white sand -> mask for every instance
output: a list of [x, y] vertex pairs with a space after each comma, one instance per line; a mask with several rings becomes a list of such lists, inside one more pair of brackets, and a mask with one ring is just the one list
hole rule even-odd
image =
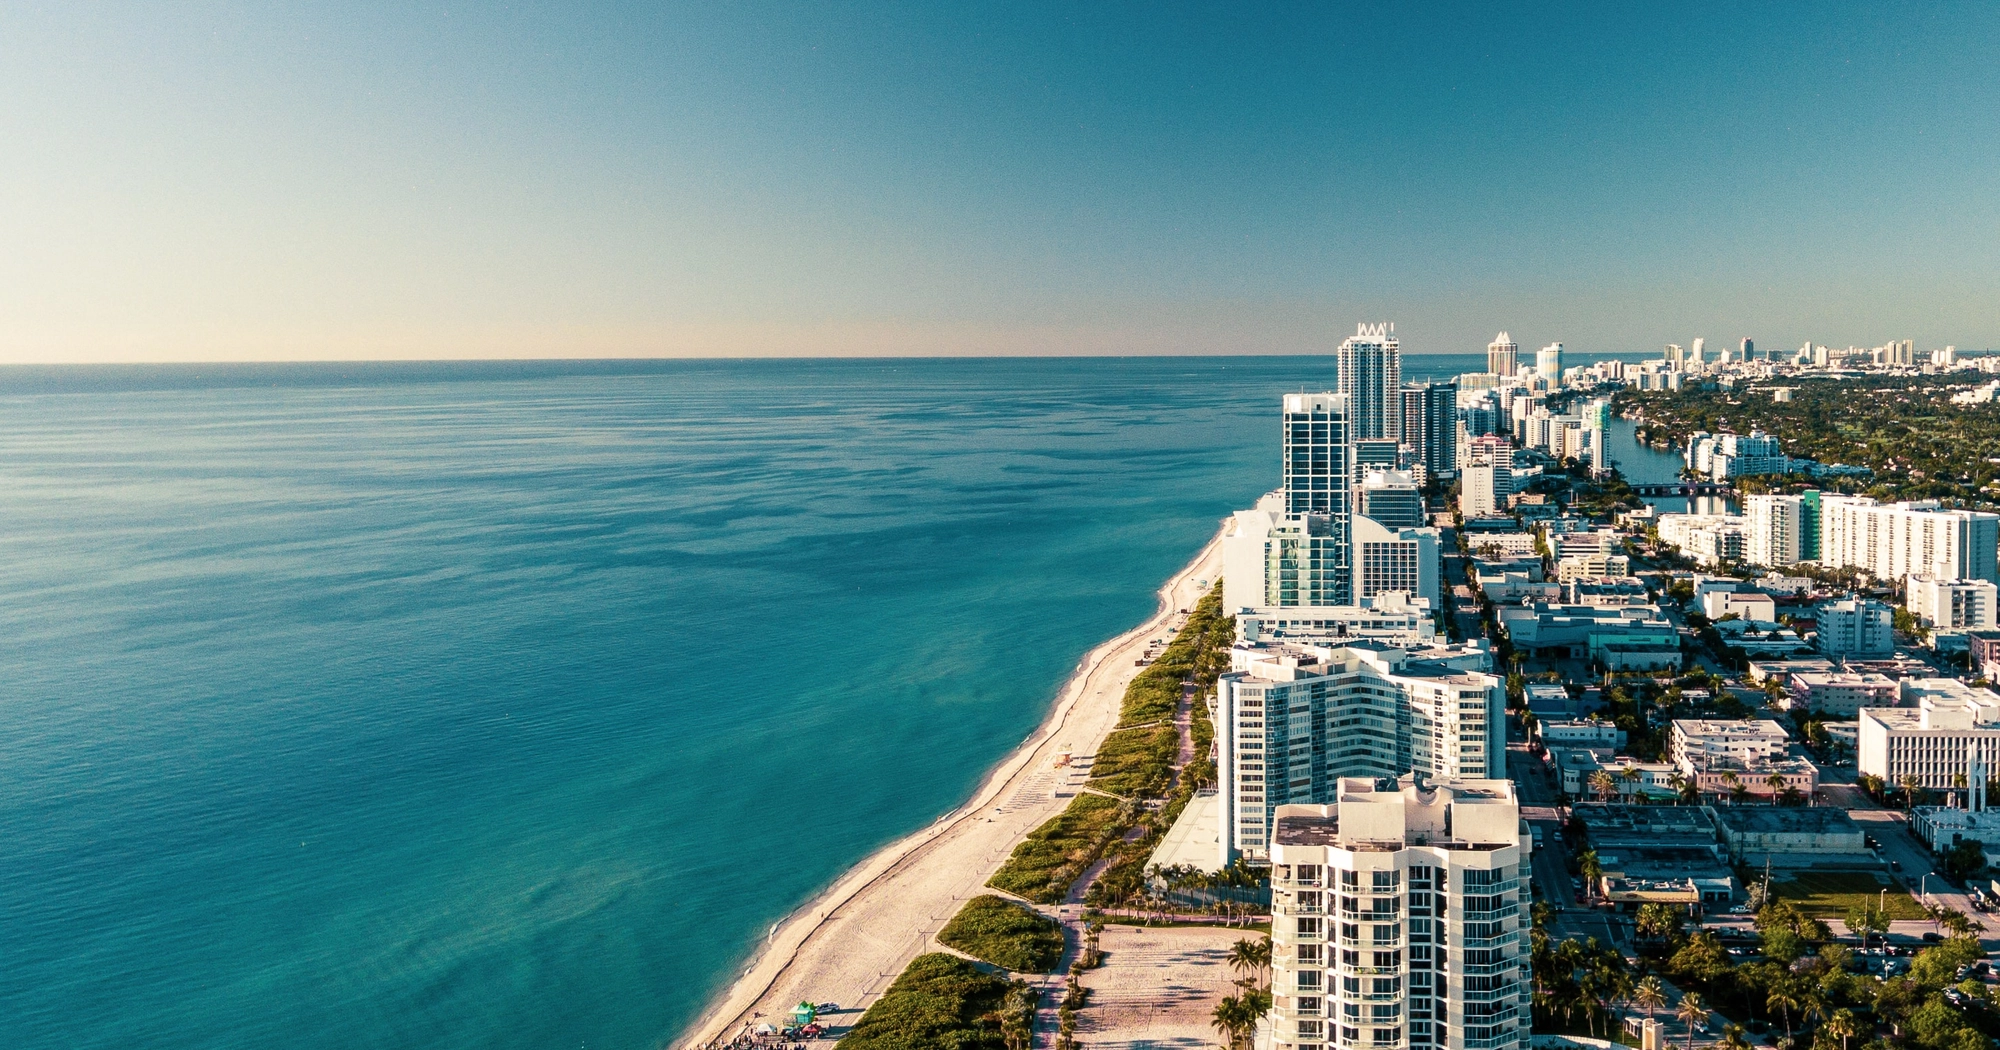
[[1234, 979], [1252, 975], [1231, 970], [1226, 957], [1236, 940], [1261, 938], [1261, 933], [1241, 929], [1186, 927], [1145, 928], [1110, 925], [1103, 930], [1098, 944], [1104, 953], [1104, 966], [1085, 972], [1080, 982], [1092, 992], [1078, 1016], [1077, 1042], [1094, 1050], [1199, 1050], [1219, 1046], [1224, 1040], [1212, 1026], [1213, 1010], [1224, 996], [1240, 994]]
[[968, 804], [869, 857], [781, 925], [746, 972], [686, 1031], [680, 1043], [691, 1048], [738, 1034], [745, 1025], [776, 1020], [801, 1000], [838, 1003], [843, 1011], [825, 1020], [837, 1026], [851, 1025], [914, 957], [933, 947], [932, 939], [966, 899], [986, 891], [984, 884], [1026, 834], [1060, 811], [1081, 783], [1085, 771], [1056, 768], [1058, 751], [1091, 756], [1117, 721], [1123, 694], [1147, 645], [1180, 622], [1179, 609], [1191, 609], [1204, 592], [1196, 581], [1213, 582], [1220, 574], [1220, 530], [1207, 546], [1161, 589], [1161, 610], [1144, 624], [1099, 646], [1086, 656], [1037, 731], [991, 773]]

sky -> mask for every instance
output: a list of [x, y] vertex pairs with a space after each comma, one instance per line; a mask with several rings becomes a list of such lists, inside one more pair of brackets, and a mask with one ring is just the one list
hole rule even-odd
[[1319, 353], [1368, 320], [1394, 320], [1407, 353], [1477, 352], [1502, 328], [1526, 348], [1559, 339], [1573, 353], [1645, 351], [1700, 336], [1720, 342], [2000, 346], [2000, 4], [1341, 5], [706, 3], [17, 3], [0, 10], [0, 362], [817, 355]]

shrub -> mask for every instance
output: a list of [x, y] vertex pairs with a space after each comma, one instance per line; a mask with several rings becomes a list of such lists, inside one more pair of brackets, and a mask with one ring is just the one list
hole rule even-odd
[[999, 1026], [983, 1019], [1001, 1009], [1012, 986], [1005, 979], [981, 971], [970, 962], [945, 953], [929, 953], [916, 957], [876, 1003], [872, 1004], [841, 1043], [848, 1050], [1006, 1050]]
[[1065, 943], [1058, 922], [995, 895], [982, 895], [967, 902], [938, 935], [939, 942], [1011, 971], [1042, 973], [1050, 972], [1059, 961]]
[[1118, 801], [1091, 793], [1077, 796], [1064, 811], [1043, 824], [1017, 845], [1005, 864], [988, 880], [988, 885], [1040, 903], [1058, 903], [1064, 898], [1070, 884], [1095, 860], [1120, 826], [1122, 806]]

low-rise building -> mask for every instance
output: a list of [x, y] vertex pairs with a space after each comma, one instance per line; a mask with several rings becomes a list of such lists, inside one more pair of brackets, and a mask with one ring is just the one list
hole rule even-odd
[[1545, 747], [1579, 748], [1604, 751], [1607, 756], [1624, 747], [1627, 741], [1627, 733], [1612, 723], [1601, 719], [1585, 719], [1581, 720], [1538, 721], [1537, 732]]
[[1811, 652], [1810, 643], [1799, 635], [1794, 628], [1768, 620], [1748, 619], [1730, 619], [1717, 622], [1711, 625], [1725, 646], [1741, 650], [1748, 657], [1786, 656], [1801, 652]]
[[1572, 814], [1582, 825], [1601, 868], [1598, 892], [1615, 906], [1628, 911], [1649, 903], [1674, 904], [1696, 912], [1705, 907], [1725, 906], [1739, 895], [1740, 888], [1717, 843], [1717, 834], [1703, 807], [1582, 802], [1572, 807]]
[[1855, 718], [1863, 707], [1894, 707], [1899, 696], [1896, 682], [1884, 675], [1874, 673], [1802, 671], [1791, 673], [1788, 684], [1786, 709], [1805, 709], [1834, 715], [1844, 719]]
[[1712, 591], [1702, 596], [1703, 613], [1713, 622], [1732, 615], [1745, 620], [1776, 621], [1775, 601], [1769, 595], [1752, 591]]
[[1531, 605], [1499, 608], [1496, 616], [1516, 648], [1529, 652], [1547, 652], [1566, 657], [1587, 659], [1613, 670], [1678, 669], [1681, 660], [1678, 630], [1653, 606], [1594, 607], [1537, 602]]
[[1432, 603], [1397, 592], [1383, 592], [1352, 606], [1255, 607], [1236, 610], [1237, 639], [1248, 642], [1285, 641], [1313, 645], [1336, 645], [1354, 641], [1373, 641], [1398, 646], [1429, 646], [1437, 637]]
[[1625, 554], [1603, 553], [1584, 553], [1561, 556], [1557, 562], [1557, 582], [1568, 583], [1578, 579], [1609, 577], [1624, 577], [1629, 573], [1630, 559]]
[[1602, 607], [1639, 606], [1652, 604], [1653, 600], [1643, 582], [1635, 577], [1623, 576], [1619, 577], [1587, 577], [1568, 580], [1563, 583], [1567, 604]]
[[1862, 708], [1858, 714], [1857, 767], [1860, 773], [1878, 776], [1891, 785], [1900, 785], [1905, 777], [1914, 777], [1920, 786], [1931, 789], [1957, 789], [1976, 759], [1987, 770], [2000, 768], [2000, 695], [1950, 679], [1912, 679], [1900, 683], [1901, 698], [1914, 706], [1893, 708]]
[[1733, 863], [1759, 866], [1769, 863], [1782, 867], [1851, 867], [1876, 863], [1866, 844], [1864, 831], [1843, 809], [1833, 806], [1721, 806], [1708, 809]]
[[1789, 734], [1776, 722], [1755, 719], [1738, 721], [1681, 719], [1673, 722], [1670, 738], [1670, 759], [1701, 793], [1714, 796], [1766, 795], [1774, 798], [1792, 789], [1809, 798], [1818, 785], [1817, 769], [1808, 761], [1791, 755]]
[[1485, 559], [1491, 559], [1536, 556], [1536, 539], [1532, 534], [1520, 531], [1502, 532], [1468, 532], [1464, 536], [1469, 551], [1475, 556]]

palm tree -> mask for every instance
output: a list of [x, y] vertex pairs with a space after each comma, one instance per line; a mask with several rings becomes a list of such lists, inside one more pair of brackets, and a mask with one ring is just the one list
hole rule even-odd
[[1667, 1005], [1663, 984], [1657, 976], [1648, 976], [1638, 982], [1634, 990], [1633, 1000], [1636, 1005], [1646, 1010], [1648, 1021], [1652, 1020], [1655, 1011]]
[[1864, 774], [1858, 778], [1858, 783], [1872, 796], [1879, 799], [1886, 785], [1885, 781], [1880, 777], [1873, 774]]
[[1597, 879], [1602, 875], [1602, 868], [1595, 849], [1584, 852], [1579, 858], [1579, 870], [1585, 881], [1586, 901], [1594, 899]]
[[1791, 1038], [1792, 1031], [1789, 1013], [1801, 1005], [1799, 997], [1788, 982], [1779, 982], [1773, 984], [1766, 998], [1766, 1009], [1780, 1011], [1786, 1027], [1787, 1039]]
[[1786, 787], [1787, 783], [1786, 777], [1782, 773], [1773, 771], [1764, 781], [1772, 790], [1774, 797]]
[[1239, 974], [1261, 968], [1256, 944], [1248, 938], [1240, 939], [1232, 945], [1226, 956], [1226, 960], [1231, 969]]
[[1223, 997], [1212, 1013], [1212, 1027], [1225, 1037], [1228, 1046], [1233, 1050], [1241, 1045], [1244, 1034], [1252, 1029], [1255, 1023], [1248, 1006], [1236, 997]]
[[1717, 1045], [1724, 1050], [1753, 1050], [1752, 1044], [1745, 1038], [1744, 1029], [1740, 1026], [1733, 1024], [1725, 1024], [1723, 1037]]
[[1960, 800], [1958, 804], [1964, 805], [1963, 794], [1968, 785], [1967, 773], [1956, 773], [1953, 779], [1953, 785], [1960, 793]]
[[1627, 794], [1637, 794], [1638, 786], [1642, 775], [1636, 766], [1628, 766], [1620, 772], [1620, 778], [1625, 784]]
[[1822, 1029], [1827, 1033], [1839, 1039], [1843, 1050], [1847, 1049], [1847, 1040], [1859, 1033], [1854, 1013], [1847, 1009], [1835, 1010]]
[[1608, 801], [1610, 797], [1616, 790], [1616, 783], [1612, 774], [1606, 770], [1600, 769], [1589, 776], [1589, 785], [1593, 791], [1597, 793], [1600, 802]]
[[1905, 794], [1906, 808], [1906, 813], [1910, 811], [1913, 807], [1915, 793], [1921, 786], [1919, 779], [1913, 774], [1905, 774], [1898, 782]]
[[1679, 799], [1684, 795], [1689, 785], [1689, 780], [1676, 768], [1669, 775], [1666, 782], [1675, 795], [1678, 803]]
[[1693, 1050], [1694, 1035], [1698, 1027], [1705, 1023], [1708, 1013], [1700, 994], [1695, 992], [1687, 992], [1676, 1010], [1676, 1017], [1688, 1026], [1687, 1050]]

